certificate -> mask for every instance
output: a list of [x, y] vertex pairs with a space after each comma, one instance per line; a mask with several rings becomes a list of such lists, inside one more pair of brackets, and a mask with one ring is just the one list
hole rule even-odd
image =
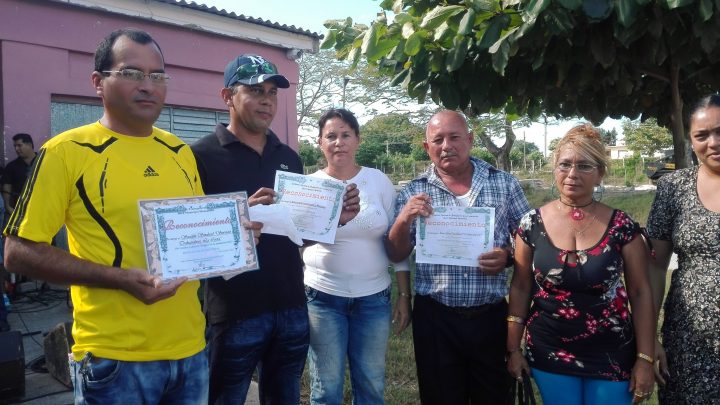
[[303, 239], [326, 243], [333, 244], [342, 208], [343, 197], [345, 192], [345, 184], [339, 181], [314, 177], [277, 170], [275, 180], [276, 203], [289, 206], [292, 221]]
[[140, 212], [148, 270], [150, 274], [157, 275], [166, 280], [184, 277], [191, 279], [198, 279], [239, 273], [260, 268], [252, 232], [241, 225], [248, 220], [247, 194], [243, 192], [232, 193], [198, 197], [139, 201]]
[[490, 251], [493, 247], [494, 235], [495, 209], [491, 207], [433, 207], [433, 214], [427, 218], [419, 217], [416, 229], [416, 262], [421, 263], [439, 264], [478, 267], [478, 258], [480, 254]]

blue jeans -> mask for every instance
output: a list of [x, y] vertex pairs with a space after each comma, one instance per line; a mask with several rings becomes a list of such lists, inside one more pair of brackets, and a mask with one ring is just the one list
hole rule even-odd
[[343, 404], [343, 392], [346, 358], [349, 364], [354, 405], [374, 404], [384, 404], [385, 359], [390, 328], [391, 307], [390, 300], [390, 288], [368, 296], [353, 298], [334, 296], [306, 286], [306, 293], [310, 323], [310, 338], [309, 367], [311, 378], [311, 404]]
[[244, 404], [251, 379], [257, 366], [259, 374], [260, 401], [264, 404], [300, 404], [300, 382], [307, 355], [309, 340], [308, 316], [306, 306], [266, 313], [251, 318], [210, 326], [211, 354], [211, 385], [210, 404]]
[[192, 356], [178, 360], [170, 360], [135, 362], [114, 360], [95, 357], [89, 353], [80, 361], [70, 361], [71, 371], [76, 405], [95, 404], [116, 404], [120, 405], [139, 404], [147, 405], [154, 404], [179, 404], [194, 405], [207, 403], [209, 379], [207, 351], [203, 350]]
[[544, 405], [602, 405], [607, 404], [628, 405], [632, 404], [633, 394], [628, 391], [630, 381], [614, 381], [588, 378], [552, 373], [532, 368], [532, 375], [537, 385]]

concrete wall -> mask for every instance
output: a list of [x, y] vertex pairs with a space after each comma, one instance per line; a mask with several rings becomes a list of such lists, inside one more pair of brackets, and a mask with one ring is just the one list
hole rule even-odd
[[[50, 137], [50, 103], [53, 98], [99, 101], [91, 85], [90, 76], [93, 70], [93, 52], [102, 38], [114, 29], [131, 26], [148, 31], [160, 45], [165, 56], [166, 70], [173, 78], [168, 86], [166, 104], [185, 107], [222, 110], [227, 110], [219, 95], [223, 82], [223, 70], [229, 60], [242, 53], [259, 53], [278, 66], [279, 71], [289, 79], [291, 88], [279, 91], [277, 115], [271, 127], [284, 142], [297, 149], [297, 118], [295, 98], [300, 66], [294, 61], [286, 58], [285, 49], [153, 21], [149, 19], [129, 17], [104, 11], [49, 1], [31, 0], [0, 0], [0, 124], [3, 130], [4, 148], [2, 156], [6, 162], [15, 158], [11, 137], [18, 132], [31, 133], [37, 147]], [[230, 20], [221, 16], [213, 16], [219, 19]]]

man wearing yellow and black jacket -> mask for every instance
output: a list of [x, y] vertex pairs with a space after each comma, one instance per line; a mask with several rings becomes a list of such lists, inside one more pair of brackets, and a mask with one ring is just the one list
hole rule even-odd
[[[74, 308], [72, 363], [76, 403], [131, 404], [147, 403], [199, 404], [207, 402], [208, 376], [204, 334], [205, 322], [197, 296], [199, 283], [180, 280], [164, 284], [146, 271], [144, 248], [137, 200], [203, 195], [195, 160], [188, 146], [175, 136], [152, 126], [164, 105], [169, 77], [164, 70], [164, 58], [158, 45], [146, 32], [123, 28], [108, 35], [97, 48], [92, 83], [104, 106], [104, 114], [98, 122], [70, 130], [51, 139], [40, 150], [22, 194], [6, 228], [6, 263], [8, 270], [51, 282], [70, 284]], [[67, 227], [70, 253], [50, 246], [50, 241], [64, 223]]]

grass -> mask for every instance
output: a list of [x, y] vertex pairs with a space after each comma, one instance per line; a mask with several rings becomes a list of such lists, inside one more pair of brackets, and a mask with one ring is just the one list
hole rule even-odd
[[[385, 402], [390, 405], [411, 405], [420, 404], [413, 347], [411, 324], [399, 337], [392, 332], [390, 336], [386, 364], [386, 377]], [[612, 207], [624, 210], [643, 225], [645, 223], [655, 192], [642, 192], [640, 193], [625, 193], [611, 194], [607, 193], [603, 197], [602, 202]], [[526, 190], [526, 194], [531, 206], [537, 207], [555, 198], [548, 190], [542, 189]], [[301, 399], [301, 404], [309, 404], [309, 376], [306, 368], [302, 378]], [[352, 397], [348, 373], [346, 373], [344, 404], [352, 404]], [[655, 392], [648, 401], [643, 402], [644, 405], [658, 405], [657, 396]], [[536, 397], [538, 404], [542, 404], [537, 388], [535, 387]], [[393, 284], [393, 304], [397, 295], [396, 286]], [[667, 285], [669, 286], [670, 271], [668, 277]]]

